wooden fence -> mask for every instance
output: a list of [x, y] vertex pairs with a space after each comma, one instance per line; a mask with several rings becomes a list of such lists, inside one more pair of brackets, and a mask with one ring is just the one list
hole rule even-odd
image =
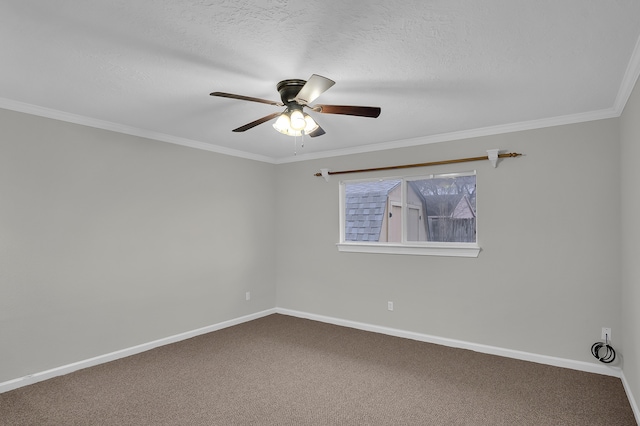
[[461, 218], [441, 217], [435, 216], [428, 218], [428, 241], [441, 242], [476, 242], [476, 227], [475, 218]]

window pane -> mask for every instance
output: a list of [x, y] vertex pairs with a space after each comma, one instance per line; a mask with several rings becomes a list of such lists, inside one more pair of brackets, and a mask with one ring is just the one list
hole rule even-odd
[[380, 181], [345, 183], [345, 241], [359, 241], [376, 242], [401, 241], [401, 223], [402, 215], [397, 207], [401, 206], [401, 180], [384, 180]]
[[456, 242], [476, 242], [476, 175], [416, 180], [407, 182], [407, 241]]

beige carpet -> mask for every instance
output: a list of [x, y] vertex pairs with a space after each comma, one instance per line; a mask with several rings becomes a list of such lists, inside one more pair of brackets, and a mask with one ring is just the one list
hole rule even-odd
[[281, 315], [267, 317], [29, 386], [0, 394], [0, 425], [581, 425], [636, 425], [620, 379], [450, 348]]

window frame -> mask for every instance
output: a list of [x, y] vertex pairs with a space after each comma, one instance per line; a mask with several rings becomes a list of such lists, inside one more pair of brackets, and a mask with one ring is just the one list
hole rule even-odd
[[[368, 253], [405, 255], [417, 255], [463, 257], [477, 258], [481, 249], [478, 242], [478, 224], [476, 219], [476, 241], [472, 243], [454, 242], [407, 241], [407, 217], [408, 207], [407, 186], [409, 181], [439, 178], [448, 178], [462, 176], [475, 176], [477, 186], [477, 170], [472, 171], [409, 176], [405, 175], [347, 180], [340, 180], [339, 185], [339, 241], [336, 245], [339, 252]], [[401, 242], [381, 242], [345, 241], [346, 213], [346, 184], [376, 181], [385, 181], [387, 180], [401, 180], [401, 203], [402, 219]]]

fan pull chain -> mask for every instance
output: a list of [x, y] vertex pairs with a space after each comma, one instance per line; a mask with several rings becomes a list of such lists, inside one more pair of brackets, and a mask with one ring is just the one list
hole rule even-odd
[[[294, 136], [294, 156], [298, 155], [297, 154], [297, 143], [298, 135]], [[305, 133], [303, 129], [301, 132], [301, 148], [304, 148], [304, 137]]]

